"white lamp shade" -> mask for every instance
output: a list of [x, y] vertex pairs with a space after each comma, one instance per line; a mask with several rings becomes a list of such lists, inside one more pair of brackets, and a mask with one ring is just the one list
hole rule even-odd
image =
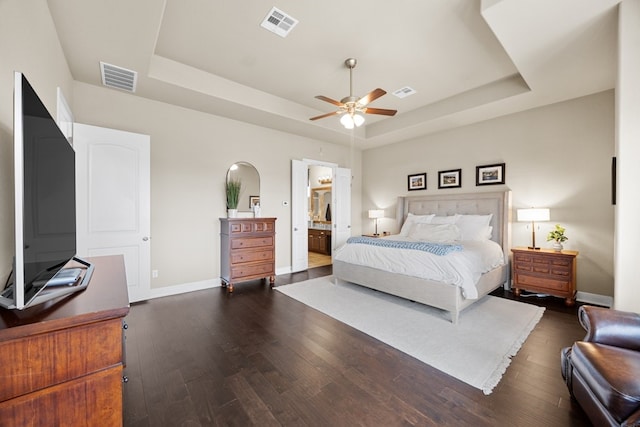
[[358, 113], [357, 113], [353, 115], [353, 121], [356, 127], [360, 127], [365, 121], [365, 120], [364, 116]]
[[372, 219], [383, 218], [384, 216], [384, 210], [369, 210], [368, 213], [368, 217]]
[[353, 118], [350, 114], [346, 113], [348, 114], [343, 114], [343, 115], [340, 120], [341, 124], [347, 129], [353, 129], [354, 127], [354, 122]]
[[550, 210], [547, 208], [530, 208], [528, 209], [517, 209], [517, 221], [550, 221]]

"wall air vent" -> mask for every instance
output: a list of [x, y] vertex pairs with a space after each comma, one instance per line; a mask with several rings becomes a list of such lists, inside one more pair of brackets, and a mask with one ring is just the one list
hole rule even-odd
[[415, 90], [407, 86], [392, 92], [394, 93], [392, 94], [401, 99], [414, 94], [417, 92]]
[[293, 28], [297, 25], [298, 21], [275, 7], [273, 7], [261, 24], [262, 27], [282, 37], [286, 37]]
[[137, 72], [113, 65], [102, 62], [100, 64], [103, 85], [108, 87], [122, 90], [135, 93], [137, 81]]

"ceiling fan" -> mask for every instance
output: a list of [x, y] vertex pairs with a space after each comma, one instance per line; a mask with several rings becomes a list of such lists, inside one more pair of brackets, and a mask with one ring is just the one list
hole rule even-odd
[[339, 107], [337, 111], [310, 118], [312, 121], [336, 115], [342, 114], [340, 121], [346, 129], [351, 129], [355, 126], [357, 127], [363, 124], [365, 120], [363, 114], [374, 114], [390, 116], [394, 116], [397, 110], [375, 108], [367, 107], [368, 104], [386, 94], [385, 90], [378, 88], [374, 90], [359, 99], [353, 95], [353, 82], [352, 73], [358, 61], [353, 58], [349, 58], [345, 60], [345, 65], [349, 68], [350, 78], [350, 95], [339, 101], [320, 95], [314, 97]]

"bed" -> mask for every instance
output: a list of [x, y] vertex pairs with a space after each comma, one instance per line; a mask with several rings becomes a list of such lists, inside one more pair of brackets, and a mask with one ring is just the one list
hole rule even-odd
[[511, 191], [475, 193], [400, 197], [397, 204], [396, 217], [400, 229], [410, 215], [423, 215], [434, 214], [439, 217], [458, 215], [490, 215], [491, 240], [500, 246], [503, 263], [481, 274], [475, 285], [474, 297], [466, 298], [462, 287], [453, 284], [396, 272], [387, 271], [379, 268], [379, 264], [365, 265], [341, 259], [342, 247], [337, 251], [333, 264], [333, 273], [336, 283], [346, 281], [438, 308], [449, 312], [452, 323], [457, 323], [461, 311], [497, 288], [508, 285], [509, 275], [510, 230], [511, 218]]

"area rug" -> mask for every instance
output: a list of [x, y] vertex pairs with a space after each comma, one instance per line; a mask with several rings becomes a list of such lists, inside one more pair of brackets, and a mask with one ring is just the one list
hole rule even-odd
[[489, 394], [499, 382], [511, 361], [544, 313], [544, 309], [533, 305], [491, 296], [485, 297], [461, 312], [457, 325], [450, 322], [447, 312], [346, 282], [334, 283], [332, 275], [274, 288], [295, 299], [383, 342], [437, 369]]

